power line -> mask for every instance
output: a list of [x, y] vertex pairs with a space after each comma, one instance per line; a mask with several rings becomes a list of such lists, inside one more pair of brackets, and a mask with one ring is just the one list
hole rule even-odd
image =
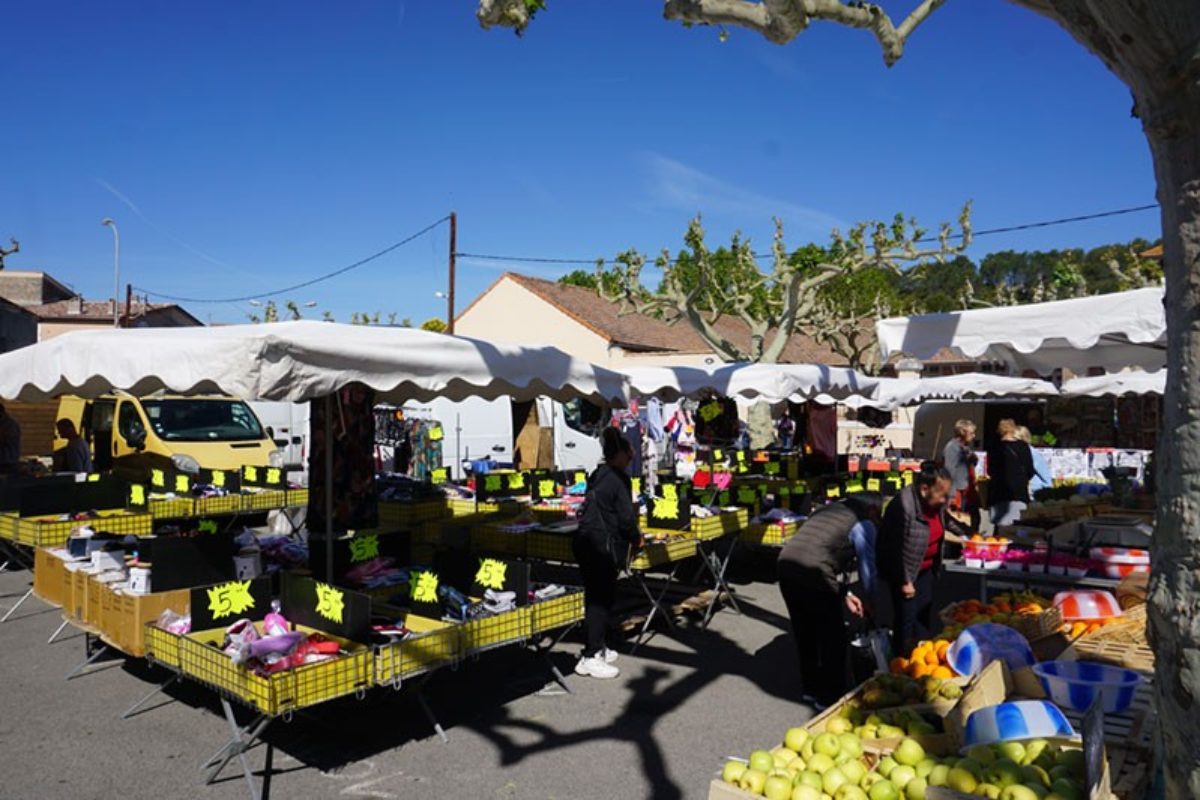
[[[1133, 207], [1056, 219], [974, 231], [971, 236], [975, 237], [1055, 226], [1129, 214], [1159, 208], [1156, 203]], [[457, 252], [456, 257], [495, 261], [507, 261], [519, 263], [577, 265], [587, 265], [594, 266], [600, 259], [561, 258], [512, 256]], [[752, 253], [755, 259], [773, 258], [774, 253]], [[920, 243], [931, 243], [939, 241], [939, 237], [925, 237], [916, 241]], [[960, 233], [951, 235], [950, 239], [960, 239], [964, 236]]]
[[134, 290], [153, 297], [175, 302], [198, 303], [235, 303], [287, 294], [339, 276], [373, 261], [396, 250], [429, 232], [449, 220], [449, 214], [405, 238], [367, 257], [339, 269], [300, 283], [272, 291], [231, 298], [189, 298], [154, 292], [136, 286]]

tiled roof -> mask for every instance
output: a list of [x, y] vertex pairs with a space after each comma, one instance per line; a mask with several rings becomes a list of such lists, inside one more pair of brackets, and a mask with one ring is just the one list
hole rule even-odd
[[[81, 301], [77, 298], [53, 303], [25, 306], [26, 310], [43, 320], [111, 320], [113, 313], [111, 301]], [[201, 323], [176, 304], [146, 304], [134, 302], [131, 307], [131, 317], [138, 318], [150, 313], [175, 310], [194, 321], [197, 325]], [[121, 303], [118, 310], [121, 315], [125, 315], [125, 303]]]

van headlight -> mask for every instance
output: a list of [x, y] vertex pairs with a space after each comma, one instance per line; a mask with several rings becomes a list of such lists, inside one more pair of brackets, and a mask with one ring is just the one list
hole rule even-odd
[[270, 452], [268, 456], [268, 466], [276, 468], [282, 468], [285, 464], [285, 454], [283, 450], [279, 449], [275, 449]]
[[191, 456], [186, 454], [173, 454], [171, 457], [172, 462], [179, 471], [190, 474], [198, 474], [200, 471], [200, 466], [197, 460]]

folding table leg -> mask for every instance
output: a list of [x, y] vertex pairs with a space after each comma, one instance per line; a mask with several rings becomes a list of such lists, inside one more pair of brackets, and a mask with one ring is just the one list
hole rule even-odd
[[70, 624], [69, 619], [64, 618], [60, 625], [47, 641], [47, 644], [52, 644], [63, 630]]
[[[205, 785], [211, 785], [227, 765], [234, 757], [238, 758], [252, 800], [259, 800], [260, 793], [256, 784], [245, 753], [262, 734], [272, 719], [263, 715], [258, 717], [244, 728], [239, 728], [228, 700], [222, 696], [221, 704], [230, 728], [232, 738], [216, 755], [205, 764], [203, 768], [214, 765], [206, 778]], [[249, 739], [243, 738], [249, 732]]]
[[736, 539], [731, 545], [723, 560], [719, 556], [714, 550], [704, 554], [703, 561], [707, 564], [714, 581], [714, 594], [710, 601], [704, 617], [702, 625], [706, 628], [715, 612], [717, 603], [720, 599], [723, 592], [727, 594], [734, 609], [738, 615], [742, 613], [733, 592], [725, 577], [730, 562], [736, 546]]
[[440, 723], [432, 711], [424, 695], [424, 687], [432, 673], [428, 673], [426, 677], [420, 680], [415, 690], [415, 696], [425, 716], [443, 743], [448, 743], [448, 738]]
[[26, 593], [21, 596], [19, 600], [0, 618], [0, 623], [6, 622], [12, 615], [33, 593], [33, 589], [31, 587]]
[[549, 657], [549, 652], [559, 645], [569, 632], [578, 627], [579, 623], [573, 623], [563, 628], [553, 639], [550, 644], [543, 647], [533, 646], [533, 652], [542, 659], [552, 674], [555, 681], [569, 694], [574, 694], [566, 682], [565, 677]]
[[120, 719], [127, 719], [134, 715], [137, 710], [158, 694], [163, 692], [181, 679], [181, 675], [175, 672], [168, 680], [157, 687], [141, 699], [121, 715]]
[[89, 666], [99, 658], [108, 652], [109, 648], [105, 645], [99, 647], [92, 651], [93, 644], [91, 634], [85, 635], [85, 652], [90, 653], [86, 659], [66, 676], [65, 680], [69, 681], [78, 676]]
[[678, 570], [678, 564], [676, 564], [667, 575], [662, 588], [657, 597], [652, 592], [642, 572], [632, 573], [651, 603], [651, 607], [640, 631], [631, 648], [630, 653], [635, 653], [649, 629], [655, 617], [661, 614], [673, 631], [676, 627], [670, 609], [664, 608], [662, 602], [671, 588]]

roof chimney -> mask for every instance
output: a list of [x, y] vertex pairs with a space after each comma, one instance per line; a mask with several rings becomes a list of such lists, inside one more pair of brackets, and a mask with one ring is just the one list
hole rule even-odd
[[84, 310], [84, 299], [82, 295], [78, 295], [68, 303], [67, 310], [69, 315], [82, 315]]

